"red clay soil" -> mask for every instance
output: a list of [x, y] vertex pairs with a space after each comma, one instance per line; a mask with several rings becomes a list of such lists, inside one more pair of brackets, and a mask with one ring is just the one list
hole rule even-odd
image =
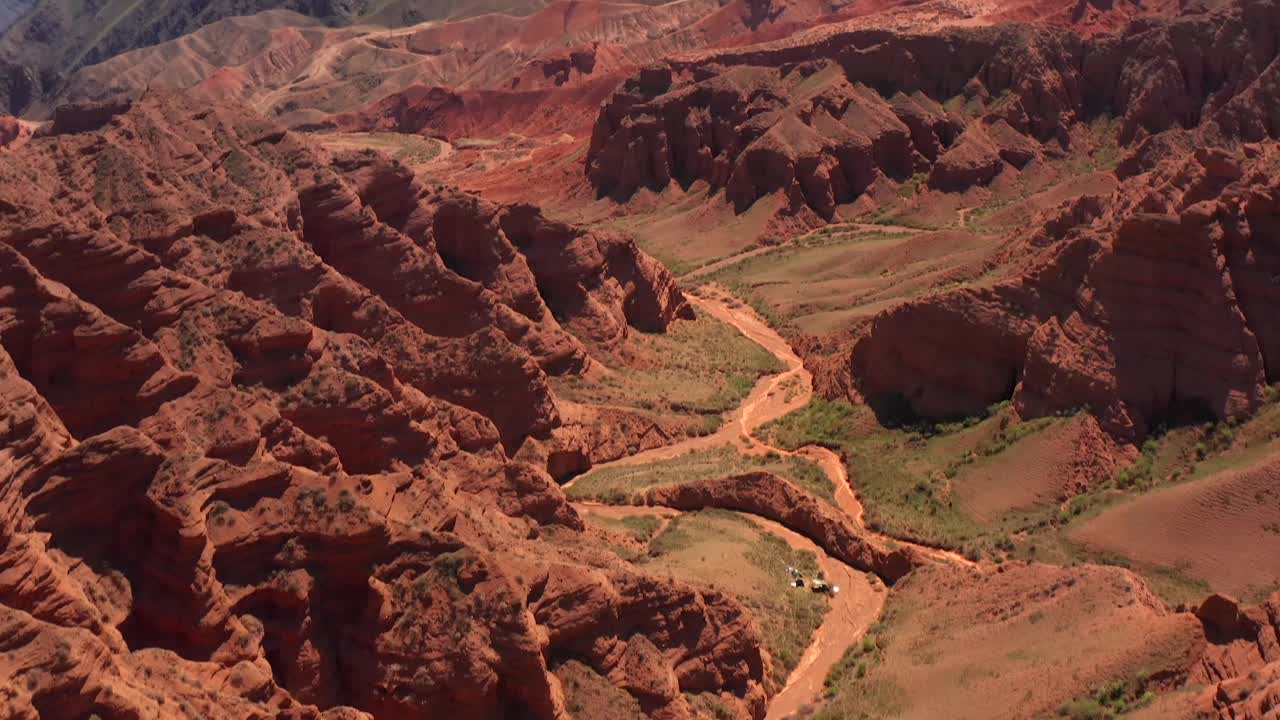
[[1082, 565], [1070, 568], [1014, 562], [981, 574], [951, 565], [935, 564], [919, 569], [891, 591], [879, 633], [879, 650], [862, 660], [867, 669], [865, 677], [847, 674], [822, 710], [834, 717], [948, 718], [972, 720], [994, 717], [1027, 720], [1055, 717], [1063, 705], [1076, 698], [1090, 697], [1109, 682], [1145, 677], [1145, 686], [1153, 691], [1180, 684], [1208, 646], [1202, 624], [1190, 613], [1169, 613], [1136, 575], [1119, 568]]
[[1106, 510], [1071, 533], [1073, 539], [1089, 547], [1162, 567], [1175, 568], [1186, 575], [1206, 581], [1213, 589], [1242, 597], [1254, 597], [1280, 585], [1280, 523], [1280, 458], [1273, 454], [1262, 461], [1240, 469], [1225, 471], [1150, 493]]
[[1080, 414], [1036, 433], [1001, 453], [996, 461], [967, 465], [951, 483], [965, 509], [979, 520], [990, 522], [1011, 511], [1059, 505], [1077, 495], [1094, 489], [1113, 478], [1121, 467], [1131, 460], [1132, 452], [1128, 452], [1103, 431], [1095, 418], [1087, 414]]
[[0, 157], [0, 671], [10, 681], [0, 696], [0, 717], [89, 717], [500, 718], [517, 708], [530, 717], [562, 720], [568, 713], [549, 661], [576, 659], [627, 689], [654, 715], [684, 716], [683, 692], [721, 694], [742, 718], [764, 716], [766, 663], [757, 631], [736, 601], [599, 560], [581, 539], [583, 523], [543, 468], [509, 459], [508, 449], [555, 428], [560, 418], [545, 373], [582, 370], [581, 336], [601, 343], [637, 327], [656, 332], [687, 307], [668, 273], [625, 241], [546, 220], [531, 207], [505, 206], [422, 186], [396, 164], [371, 153], [326, 154], [293, 134], [233, 109], [156, 93], [131, 106], [69, 108], [45, 134]]

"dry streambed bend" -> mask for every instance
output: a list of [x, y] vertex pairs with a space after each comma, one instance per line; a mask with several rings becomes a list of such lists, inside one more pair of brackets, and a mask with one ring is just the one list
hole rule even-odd
[[[863, 524], [863, 509], [852, 487], [842, 459], [829, 449], [812, 444], [791, 452], [765, 443], [753, 435], [756, 429], [806, 405], [812, 396], [812, 377], [790, 345], [752, 310], [721, 289], [709, 286], [700, 295], [686, 295], [699, 310], [731, 325], [778, 358], [787, 370], [761, 379], [716, 433], [639, 453], [594, 467], [592, 471], [623, 465], [635, 466], [665, 460], [694, 451], [731, 444], [744, 454], [800, 455], [817, 463], [835, 486], [835, 501], [844, 518], [869, 543], [906, 549], [912, 563], [924, 556], [976, 568], [976, 564], [955, 553], [897, 541], [869, 531]], [[882, 586], [870, 580], [870, 573], [864, 573], [828, 552], [819, 542], [775, 520], [750, 511], [751, 519], [795, 548], [814, 553], [826, 577], [841, 588], [809, 646], [781, 691], [770, 700], [767, 718], [785, 718], [813, 700], [822, 692], [825, 678], [851, 643], [858, 641], [881, 615], [886, 594]], [[663, 506], [663, 498], [650, 491], [646, 499], [656, 506], [611, 506], [593, 502], [575, 502], [577, 509], [599, 516], [617, 518], [645, 515], [662, 519], [661, 529], [682, 511]], [[591, 472], [587, 472], [565, 483], [566, 490]], [[798, 382], [797, 390], [783, 393], [784, 384]], [[732, 509], [743, 511], [736, 503]]]

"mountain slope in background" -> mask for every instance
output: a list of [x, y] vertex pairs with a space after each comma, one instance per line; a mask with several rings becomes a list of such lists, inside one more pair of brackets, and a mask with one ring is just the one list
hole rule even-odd
[[[1047, 716], [1273, 720], [1280, 694], [1280, 100], [1280, 10], [1269, 0], [684, 0], [657, 4], [568, 0], [234, 0], [159, 2], [39, 0], [0, 38], [0, 94], [26, 117], [0, 120], [0, 717], [58, 718], [695, 720], [848, 717], [1039, 719]], [[831, 596], [792, 586], [789, 570], [842, 586]]]
[[91, 0], [82, 3], [63, 0], [21, 0], [0, 13], [0, 113], [23, 114], [59, 91], [67, 77], [78, 68], [98, 63], [124, 52], [178, 38], [224, 18], [251, 15], [270, 10], [289, 10], [336, 27], [368, 22], [392, 27], [445, 18], [462, 18], [498, 11], [521, 16], [544, 6], [542, 0], [421, 2], [414, 0], [238, 0], [134, 2], [127, 0]]

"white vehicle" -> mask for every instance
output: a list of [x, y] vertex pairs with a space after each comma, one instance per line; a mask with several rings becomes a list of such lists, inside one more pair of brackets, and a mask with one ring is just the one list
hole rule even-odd
[[836, 594], [840, 591], [838, 586], [829, 585], [825, 580], [819, 579], [815, 579], [811, 581], [810, 587], [813, 591], [819, 593]]

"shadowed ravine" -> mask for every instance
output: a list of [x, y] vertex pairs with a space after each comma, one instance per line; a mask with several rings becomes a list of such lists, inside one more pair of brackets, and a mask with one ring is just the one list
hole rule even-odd
[[[716, 433], [661, 447], [599, 465], [563, 485], [566, 490], [591, 473], [609, 467], [642, 465], [680, 456], [689, 452], [730, 445], [745, 455], [800, 455], [818, 464], [834, 485], [836, 505], [851, 525], [863, 536], [912, 548], [935, 559], [977, 568], [976, 564], [953, 552], [906, 543], [868, 530], [863, 523], [863, 508], [852, 488], [843, 460], [833, 450], [812, 444], [791, 452], [768, 444], [753, 436], [758, 428], [808, 404], [813, 394], [812, 377], [790, 345], [752, 310], [721, 289], [709, 287], [686, 295], [698, 310], [729, 324], [779, 359], [787, 370], [762, 378]], [[744, 512], [759, 525], [786, 540], [794, 548], [814, 552], [826, 577], [841, 588], [798, 664], [779, 693], [770, 700], [767, 718], [785, 718], [820, 696], [826, 676], [851, 644], [859, 641], [880, 616], [887, 591], [862, 572], [831, 556], [811, 539], [766, 518]], [[612, 506], [593, 502], [576, 502], [574, 507], [607, 517], [649, 515], [663, 518], [664, 524], [681, 512], [667, 507]], [[797, 378], [800, 387], [788, 396], [781, 387], [792, 378]]]

